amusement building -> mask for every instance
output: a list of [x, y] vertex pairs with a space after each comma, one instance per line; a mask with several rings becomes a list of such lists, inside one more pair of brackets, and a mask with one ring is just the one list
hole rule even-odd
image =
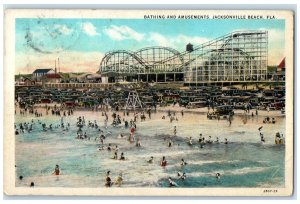
[[179, 82], [190, 83], [231, 82], [249, 82], [266, 81], [267, 77], [268, 47], [268, 32], [261, 30], [252, 31], [247, 29], [246, 31], [236, 31], [199, 45], [187, 44], [185, 51], [179, 51], [169, 47], [162, 47], [158, 46], [152, 47], [146, 47], [136, 51], [122, 50], [114, 50], [105, 54], [101, 61], [99, 72], [104, 77], [106, 82], [128, 81], [133, 82], [141, 81], [146, 82]]

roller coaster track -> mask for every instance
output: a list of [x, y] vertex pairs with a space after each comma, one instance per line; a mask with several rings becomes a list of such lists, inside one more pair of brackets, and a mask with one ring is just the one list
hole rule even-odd
[[[116, 51], [112, 51], [106, 54], [102, 59], [100, 65], [101, 66], [105, 61], [108, 62], [112, 56], [119, 53], [120, 54], [126, 54], [132, 57], [133, 58], [142, 65], [145, 65], [143, 66], [148, 67], [149, 65], [144, 59], [139, 56], [138, 56], [133, 52], [126, 50], [114, 50]], [[120, 61], [119, 63], [121, 64], [122, 62]], [[124, 59], [123, 62], [124, 64]]]
[[[113, 55], [120, 54], [126, 55], [126, 57], [117, 62], [112, 64], [124, 64], [131, 57], [137, 61], [139, 65], [147, 69], [158, 64], [165, 64], [173, 60], [178, 59], [180, 60], [180, 64], [176, 64], [180, 70], [183, 67], [187, 66], [193, 62], [197, 59], [207, 54], [212, 53], [216, 53], [219, 55], [226, 52], [238, 52], [242, 56], [246, 58], [251, 60], [252, 56], [248, 53], [239, 48], [233, 48], [231, 43], [233, 39], [242, 36], [248, 36], [260, 34], [265, 34], [267, 31], [245, 31], [241, 32], [237, 31], [222, 36], [209, 41], [200, 45], [194, 47], [193, 51], [188, 51], [180, 52], [172, 48], [156, 46], [143, 48], [134, 52], [126, 50], [120, 50], [112, 51], [106, 54], [101, 61], [100, 68], [105, 64], [106, 66], [109, 61]], [[149, 62], [142, 57], [144, 51], [151, 51], [155, 52], [155, 49], [162, 50], [166, 50], [174, 55], [167, 58], [158, 60], [150, 64]], [[192, 54], [193, 56], [191, 59], [186, 56]], [[196, 51], [200, 51], [200, 53], [195, 56]], [[216, 48], [210, 48], [213, 44]], [[188, 62], [184, 59], [189, 58]], [[218, 42], [222, 42], [219, 46]], [[106, 67], [110, 67], [109, 65]]]
[[[240, 32], [233, 32], [223, 36], [217, 38], [207, 42], [195, 47], [192, 52], [188, 51], [185, 51], [179, 54], [183, 57], [181, 58], [184, 58], [184, 56], [189, 54], [195, 51], [200, 50], [204, 50], [209, 46], [219, 41], [224, 41], [224, 39], [226, 39], [224, 43], [223, 42], [220, 49], [226, 47], [224, 46], [230, 45], [229, 42], [233, 40], [232, 39], [241, 35], [248, 35], [257, 34], [260, 32], [256, 31], [254, 32], [244, 32], [246, 33]], [[198, 58], [204, 55], [202, 53], [197, 56], [184, 63], [184, 66], [186, 66]], [[235, 49], [240, 49], [238, 50], [235, 51], [239, 51], [242, 55], [246, 55], [248, 57], [252, 57], [247, 53], [243, 52], [241, 49], [237, 48], [233, 48]], [[264, 33], [266, 31], [261, 31], [261, 33]], [[168, 59], [171, 60], [172, 58]], [[207, 54], [206, 52], [205, 54]], [[219, 54], [221, 54], [220, 52]]]

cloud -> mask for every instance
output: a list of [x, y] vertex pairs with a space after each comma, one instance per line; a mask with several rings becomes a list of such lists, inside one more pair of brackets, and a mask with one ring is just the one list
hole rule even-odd
[[110, 37], [112, 39], [118, 41], [120, 41], [128, 39], [132, 39], [139, 42], [143, 40], [144, 38], [144, 34], [138, 32], [127, 26], [121, 26], [111, 25], [111, 26], [104, 29], [104, 33]]
[[278, 65], [285, 56], [286, 55], [285, 44], [285, 32], [284, 30], [276, 29], [268, 29], [262, 28], [258, 30], [267, 30], [268, 32], [268, 63], [270, 66], [274, 65]]
[[25, 33], [20, 35], [18, 43], [22, 44], [26, 47], [31, 49], [38, 53], [48, 54], [53, 53], [58, 53], [64, 50], [67, 50], [73, 47], [75, 43], [79, 38], [79, 32], [71, 28], [64, 24], [53, 24], [52, 26], [48, 25], [40, 28], [32, 28], [30, 27], [26, 28]]
[[86, 22], [82, 24], [82, 29], [86, 34], [90, 36], [94, 36], [99, 35], [99, 34], [96, 29], [96, 28], [93, 24], [89, 22]]
[[172, 37], [170, 36], [165, 36], [161, 34], [156, 32], [152, 32], [148, 34], [142, 33], [140, 33], [127, 26], [121, 26], [111, 25], [111, 26], [104, 29], [104, 33], [109, 36], [112, 40], [119, 41], [130, 39], [140, 42], [144, 40], [149, 43], [156, 45], [174, 47], [182, 46], [190, 42], [195, 44], [197, 45], [206, 42], [208, 39], [200, 37], [195, 37], [183, 35], [181, 34], [177, 36]]
[[164, 36], [158, 33], [153, 33], [155, 32], [151, 33], [150, 32], [148, 40], [150, 43], [154, 43], [155, 45], [164, 46], [170, 46], [169, 40]]
[[55, 24], [54, 26], [54, 30], [58, 33], [65, 35], [70, 35], [73, 31], [73, 29], [67, 27], [67, 25], [59, 24]]
[[[268, 31], [268, 64], [269, 66], [278, 65], [285, 56], [286, 56], [285, 52], [285, 31], [280, 29], [274, 29], [262, 28], [257, 29], [263, 31]], [[247, 28], [235, 30], [232, 32], [237, 31], [249, 30]]]
[[147, 39], [148, 42], [154, 44], [154, 45], [171, 47], [181, 50], [185, 48], [186, 44], [191, 43], [195, 45], [199, 45], [205, 42], [209, 41], [209, 39], [201, 37], [195, 36], [189, 36], [181, 34], [176, 36], [165, 36], [159, 33], [153, 32], [151, 33], [149, 33], [149, 37]]
[[15, 73], [19, 73], [23, 74], [28, 73], [32, 73], [35, 69], [40, 68], [53, 68], [54, 70], [55, 65], [55, 61], [59, 56], [60, 62], [60, 72], [94, 72], [92, 73], [98, 72], [101, 59], [103, 58], [104, 54], [100, 52], [89, 52], [67, 51], [58, 54], [54, 53], [48, 54], [44, 54], [30, 51], [26, 53], [16, 53]]
[[273, 42], [277, 42], [280, 43], [280, 41], [284, 41], [285, 39], [285, 34], [284, 30], [276, 29], [263, 29], [268, 31], [268, 35], [269, 41]]
[[27, 46], [33, 49], [33, 50], [37, 52], [46, 54], [50, 54], [52, 52], [46, 51], [41, 49], [40, 46], [37, 45], [40, 43], [34, 42], [36, 41], [32, 39], [34, 38], [33, 36], [34, 34], [28, 30], [27, 29], [25, 36], [24, 36], [26, 43]]

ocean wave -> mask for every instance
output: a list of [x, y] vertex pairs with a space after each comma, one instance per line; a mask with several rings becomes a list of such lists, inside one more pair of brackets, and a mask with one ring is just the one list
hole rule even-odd
[[215, 176], [216, 173], [220, 173], [222, 175], [220, 176], [227, 175], [243, 175], [251, 173], [256, 173], [266, 171], [270, 169], [270, 168], [274, 168], [274, 166], [272, 167], [247, 167], [238, 169], [228, 170], [223, 171], [223, 170], [211, 172], [194, 172], [187, 174], [187, 177], [196, 177], [211, 176]]

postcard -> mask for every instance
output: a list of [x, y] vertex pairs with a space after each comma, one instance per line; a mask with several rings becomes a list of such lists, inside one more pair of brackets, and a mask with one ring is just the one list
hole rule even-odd
[[294, 15], [292, 11], [281, 10], [143, 10], [7, 9], [5, 13], [5, 30], [4, 104], [5, 110], [4, 149], [4, 192], [8, 195], [53, 195], [130, 196], [291, 196], [293, 192], [293, 71]]

